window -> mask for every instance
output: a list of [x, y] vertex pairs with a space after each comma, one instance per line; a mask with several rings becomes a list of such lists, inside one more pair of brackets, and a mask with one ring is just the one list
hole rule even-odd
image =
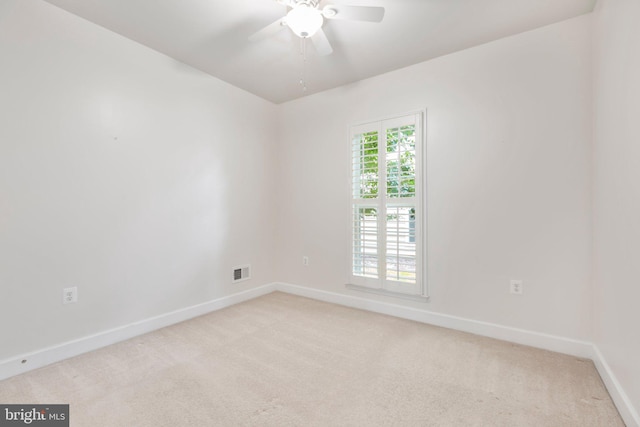
[[423, 223], [424, 211], [422, 203], [423, 187], [423, 151], [422, 112], [396, 118], [354, 126], [350, 133], [352, 152], [352, 189], [351, 206], [352, 241], [350, 283], [359, 287], [406, 295], [425, 295], [423, 271]]

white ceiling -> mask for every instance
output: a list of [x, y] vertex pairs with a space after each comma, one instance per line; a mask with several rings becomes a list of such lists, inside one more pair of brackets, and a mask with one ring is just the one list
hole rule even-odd
[[597, 0], [324, 0], [321, 5], [327, 4], [383, 6], [387, 10], [382, 24], [339, 20], [326, 20], [323, 28], [334, 49], [332, 55], [321, 57], [316, 55], [312, 45], [308, 46], [306, 72], [308, 90], [304, 93], [299, 83], [303, 68], [303, 60], [300, 54], [300, 40], [287, 29], [268, 39], [251, 44], [247, 39], [250, 35], [284, 15], [287, 9], [273, 0], [45, 0], [68, 11], [275, 103], [279, 103], [390, 71], [507, 36], [591, 12]]

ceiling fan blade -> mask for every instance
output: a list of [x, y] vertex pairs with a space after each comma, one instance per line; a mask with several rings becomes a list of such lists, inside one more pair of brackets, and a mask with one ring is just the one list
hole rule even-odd
[[250, 42], [254, 42], [262, 40], [272, 36], [276, 34], [280, 31], [286, 27], [286, 22], [285, 24], [284, 17], [276, 21], [253, 34], [248, 38]]
[[328, 19], [339, 19], [372, 22], [381, 22], [385, 13], [384, 7], [364, 6], [327, 5], [322, 9], [323, 16]]
[[321, 27], [311, 38], [314, 45], [316, 51], [319, 56], [325, 56], [331, 54], [333, 51], [332, 47]]

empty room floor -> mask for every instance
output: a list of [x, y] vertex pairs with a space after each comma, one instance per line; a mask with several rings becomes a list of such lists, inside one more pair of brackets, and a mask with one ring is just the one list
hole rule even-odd
[[277, 292], [27, 373], [0, 382], [0, 403], [45, 404], [70, 404], [70, 426], [484, 426], [625, 426], [592, 363], [588, 360]]

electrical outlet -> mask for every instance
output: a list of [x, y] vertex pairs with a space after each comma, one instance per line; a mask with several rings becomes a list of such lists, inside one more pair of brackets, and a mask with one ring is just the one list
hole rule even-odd
[[71, 287], [69, 288], [64, 288], [63, 291], [63, 304], [65, 304], [76, 303], [78, 298], [77, 291], [77, 287]]
[[303, 265], [305, 266], [309, 266], [309, 257], [307, 256], [303, 256], [302, 259]]
[[511, 280], [510, 283], [510, 293], [513, 294], [522, 295], [523, 293], [523, 281], [521, 280]]

